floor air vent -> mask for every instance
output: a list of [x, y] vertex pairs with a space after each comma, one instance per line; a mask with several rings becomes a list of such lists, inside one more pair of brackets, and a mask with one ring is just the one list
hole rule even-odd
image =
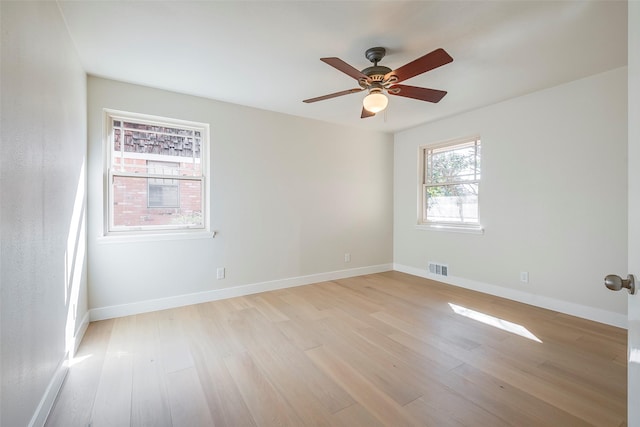
[[429, 262], [428, 265], [428, 271], [432, 274], [446, 276], [448, 276], [448, 266], [446, 265], [437, 263]]

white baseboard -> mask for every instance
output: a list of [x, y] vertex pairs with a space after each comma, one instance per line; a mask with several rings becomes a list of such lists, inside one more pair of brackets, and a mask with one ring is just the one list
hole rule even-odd
[[[68, 373], [69, 367], [69, 362], [70, 354], [66, 353], [56, 369], [53, 376], [44, 393], [28, 426], [31, 427], [40, 427], [44, 426], [47, 418], [54, 404], [60, 390]], [[75, 354], [89, 325], [90, 314], [88, 311], [83, 317], [80, 324], [75, 332], [73, 354]]]
[[330, 272], [263, 282], [189, 294], [119, 305], [94, 308], [90, 310], [90, 321], [96, 321], [179, 307], [189, 305], [253, 294], [268, 291], [351, 277], [368, 274], [378, 273], [392, 270], [392, 264], [382, 264], [373, 266], [349, 269]]
[[[621, 314], [526, 292], [453, 276], [446, 277], [437, 275], [433, 275], [422, 269], [395, 263], [350, 269], [270, 281], [227, 288], [119, 305], [94, 308], [87, 313], [89, 321], [96, 321], [179, 307], [189, 305], [280, 289], [345, 278], [394, 270], [456, 286], [524, 303], [578, 317], [622, 328], [627, 328], [627, 317]], [[89, 322], [84, 320], [80, 328], [83, 335]], [[76, 346], [81, 341], [77, 339]], [[76, 334], [80, 339], [82, 335]]]
[[394, 270], [444, 283], [492, 295], [555, 311], [574, 316], [622, 328], [627, 329], [627, 317], [621, 314], [596, 308], [521, 291], [454, 276], [444, 276], [431, 274], [425, 269], [421, 269], [409, 266], [393, 263]]
[[75, 332], [74, 339], [74, 345], [72, 358], [76, 354], [79, 346], [85, 334], [90, 322], [90, 310], [88, 310], [83, 317], [80, 324]]
[[43, 427], [48, 416], [54, 404], [58, 394], [68, 372], [68, 354], [65, 354], [55, 371], [53, 376], [46, 389], [28, 425], [30, 427]]

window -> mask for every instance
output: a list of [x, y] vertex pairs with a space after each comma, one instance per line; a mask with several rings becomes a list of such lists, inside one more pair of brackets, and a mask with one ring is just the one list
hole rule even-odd
[[209, 130], [206, 124], [107, 110], [106, 115], [106, 176], [108, 180], [105, 202], [105, 212], [106, 234], [139, 234], [165, 232], [208, 230], [208, 202], [207, 198], [208, 166], [206, 161], [209, 143]]
[[461, 230], [480, 231], [478, 198], [481, 175], [481, 142], [479, 137], [472, 137], [459, 140], [420, 148], [420, 204], [419, 225], [425, 225], [434, 228], [448, 228]]

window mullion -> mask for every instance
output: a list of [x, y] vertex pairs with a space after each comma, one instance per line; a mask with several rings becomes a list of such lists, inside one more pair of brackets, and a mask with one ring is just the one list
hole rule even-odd
[[115, 170], [112, 172], [113, 176], [135, 178], [146, 178], [169, 179], [185, 180], [194, 181], [200, 181], [204, 178], [201, 176], [178, 175], [158, 174], [145, 173], [129, 172], [123, 172]]
[[451, 186], [468, 184], [473, 183], [478, 183], [481, 181], [478, 179], [474, 179], [472, 180], [450, 181], [446, 181], [439, 183], [425, 183], [426, 186], [430, 187]]

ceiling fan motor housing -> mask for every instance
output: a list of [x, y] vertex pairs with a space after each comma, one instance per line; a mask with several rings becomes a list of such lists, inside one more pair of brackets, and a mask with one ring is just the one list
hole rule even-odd
[[370, 80], [375, 81], [382, 81], [384, 77], [387, 73], [392, 71], [389, 67], [375, 65], [362, 70], [362, 73], [368, 76]]
[[368, 49], [365, 53], [366, 58], [374, 64], [374, 65], [366, 68], [362, 70], [362, 73], [368, 76], [370, 81], [376, 81], [381, 82], [384, 78], [385, 75], [392, 71], [389, 67], [381, 66], [378, 65], [378, 62], [382, 60], [386, 53], [386, 49], [382, 47], [374, 47]]

